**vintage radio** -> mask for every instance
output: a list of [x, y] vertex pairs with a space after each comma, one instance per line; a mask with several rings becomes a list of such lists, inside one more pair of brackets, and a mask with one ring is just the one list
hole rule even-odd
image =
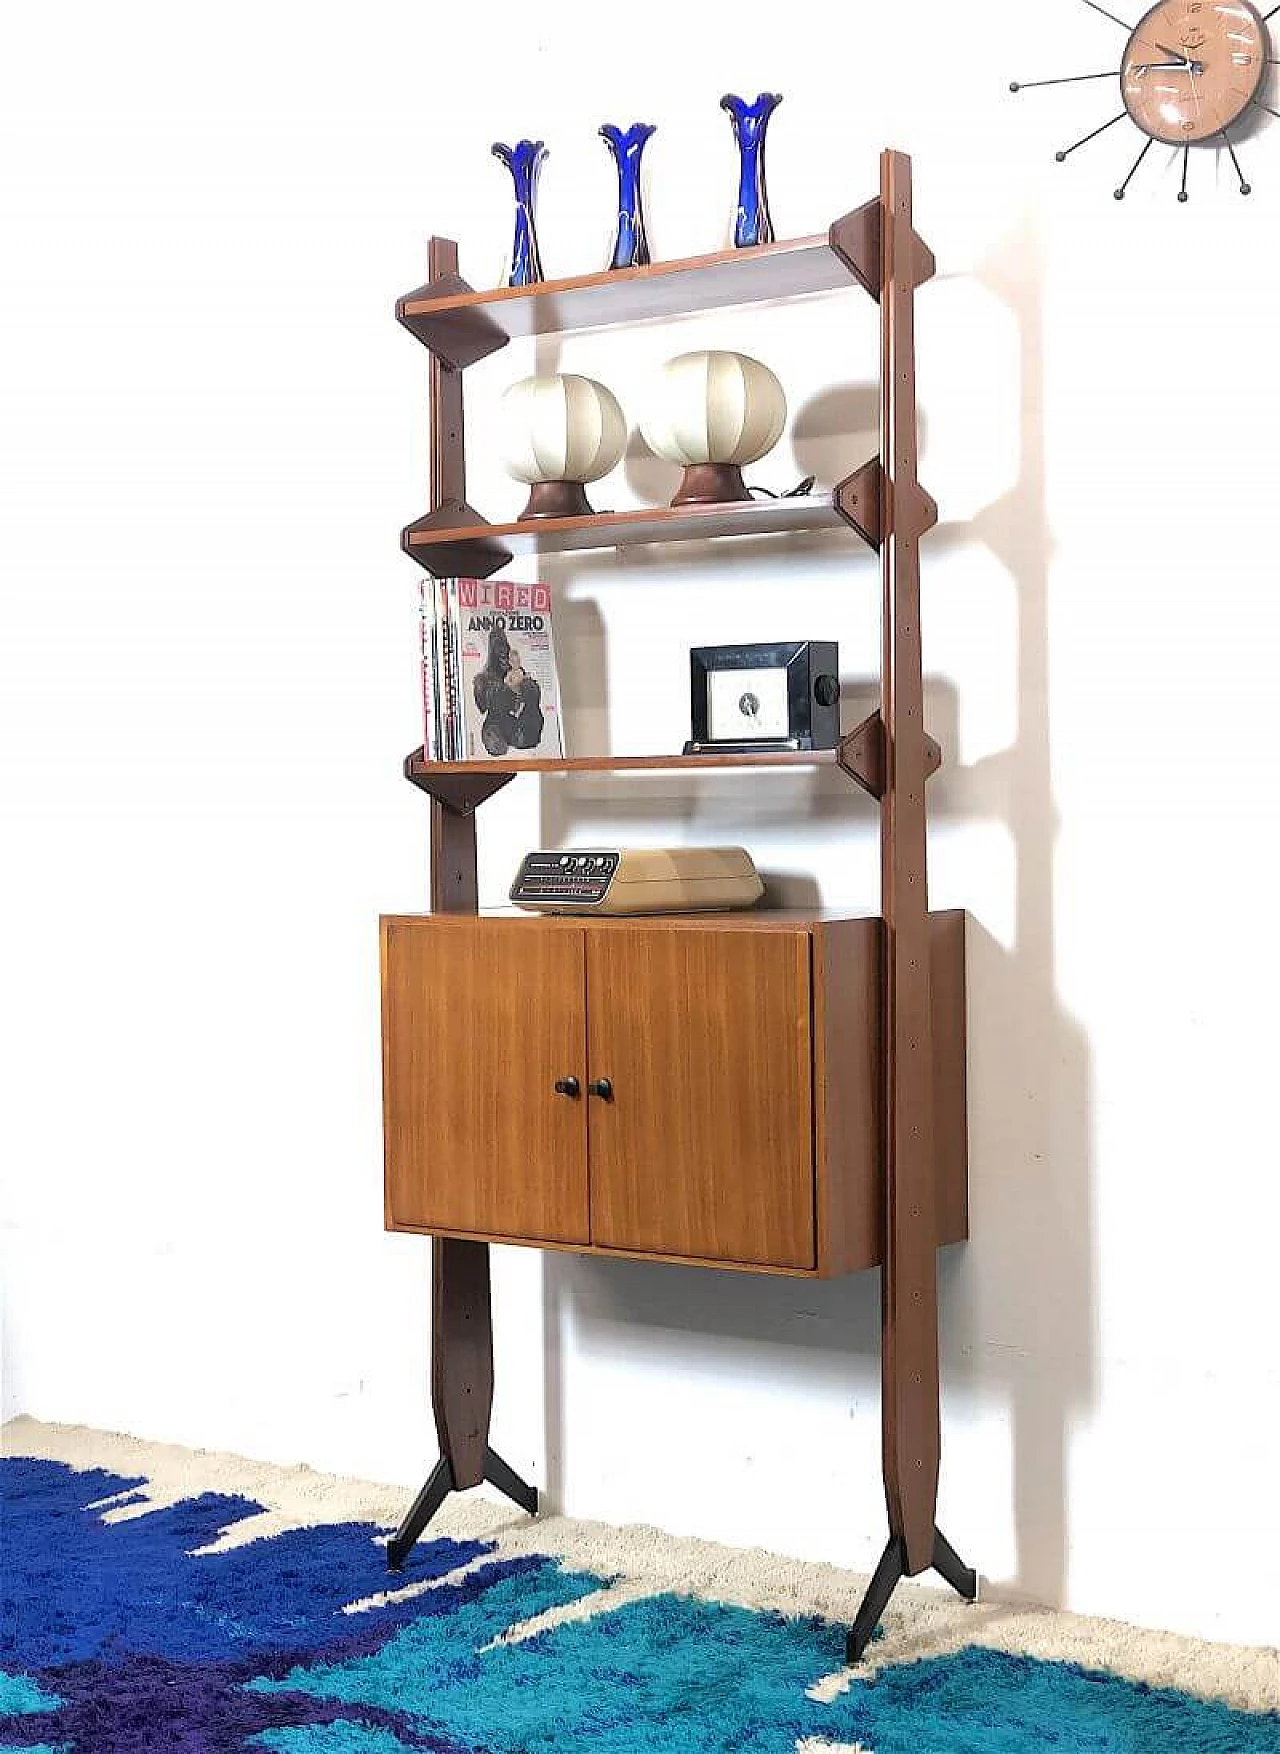
[[537, 851], [525, 856], [510, 892], [510, 900], [521, 908], [546, 912], [630, 915], [738, 909], [752, 906], [762, 897], [764, 886], [749, 853], [738, 847]]

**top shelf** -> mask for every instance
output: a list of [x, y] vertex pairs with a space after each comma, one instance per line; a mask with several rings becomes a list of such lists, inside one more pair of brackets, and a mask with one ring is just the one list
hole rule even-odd
[[881, 286], [880, 203], [877, 199], [837, 220], [826, 234], [620, 270], [612, 270], [523, 286], [476, 291], [456, 276], [428, 283], [397, 301], [397, 319], [438, 357], [459, 370], [506, 345], [511, 339], [612, 326], [834, 290], [859, 283], [878, 300]]

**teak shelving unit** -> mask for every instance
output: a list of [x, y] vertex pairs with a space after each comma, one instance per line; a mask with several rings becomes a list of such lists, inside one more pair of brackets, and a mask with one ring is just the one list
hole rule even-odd
[[[924, 729], [920, 629], [919, 540], [936, 522], [936, 507], [918, 482], [914, 296], [936, 267], [913, 227], [910, 160], [886, 150], [879, 196], [837, 220], [826, 235], [515, 288], [476, 291], [459, 277], [456, 244], [436, 237], [429, 245], [429, 281], [397, 303], [397, 318], [430, 350], [430, 510], [402, 533], [404, 550], [434, 575], [489, 576], [517, 555], [845, 527], [881, 554], [883, 599], [881, 707], [832, 750], [804, 755], [599, 757], [523, 761], [432, 763], [418, 750], [405, 763], [406, 778], [431, 796], [431, 905], [433, 915], [477, 913], [475, 809], [519, 773], [656, 772], [833, 765], [880, 804], [882, 917], [857, 975], [878, 982], [874, 1006], [841, 1001], [862, 1030], [877, 1032], [860, 1057], [877, 1087], [868, 1104], [882, 1184], [859, 1194], [881, 1232], [869, 1257], [882, 1265], [883, 1468], [890, 1537], [849, 1636], [849, 1659], [859, 1659], [899, 1578], [934, 1567], [965, 1598], [976, 1596], [976, 1580], [935, 1525], [940, 1453], [937, 1245], [968, 1231], [964, 1212], [963, 917], [928, 914], [926, 856], [926, 783], [942, 757]], [[761, 503], [643, 510], [495, 526], [466, 503], [462, 372], [513, 338], [614, 325], [857, 286], [881, 305], [881, 452], [826, 494]], [[488, 1479], [532, 1513], [538, 1497], [488, 1445], [493, 1376], [488, 1243], [482, 1236], [393, 1218], [389, 1143], [388, 1223], [433, 1232], [432, 1400], [442, 1456], [389, 1547], [390, 1564], [397, 1568], [448, 1492]], [[939, 922], [960, 920], [959, 955], [943, 955]], [[947, 1163], [958, 1164], [958, 1216], [949, 1210]], [[552, 946], [553, 921], [522, 927]], [[544, 1233], [506, 1239], [563, 1247]], [[948, 1133], [935, 1142], [935, 1106]]]

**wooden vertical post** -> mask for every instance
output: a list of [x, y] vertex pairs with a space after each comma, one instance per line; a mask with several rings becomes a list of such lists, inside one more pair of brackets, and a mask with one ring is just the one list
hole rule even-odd
[[[485, 1243], [437, 1237], [432, 1241], [431, 1395], [442, 1457], [449, 1463], [455, 1489], [477, 1486], [484, 1477], [494, 1387], [489, 1248]], [[435, 799], [431, 805], [431, 911], [473, 913], [478, 910], [475, 814], [462, 815]]]
[[917, 245], [913, 228], [910, 160], [888, 151], [882, 157], [882, 454], [884, 539], [882, 549], [882, 713], [885, 735], [885, 786], [881, 817], [882, 912], [885, 922], [885, 1084], [886, 1244], [882, 1283], [883, 1466], [891, 1532], [904, 1543], [906, 1572], [913, 1575], [933, 1564], [940, 1441], [935, 1192], [933, 1166], [932, 1062], [925, 798], [926, 766], [921, 642], [919, 540], [937, 516], [918, 483], [914, 332]]
[[[882, 1275], [882, 1458], [890, 1537], [847, 1637], [848, 1661], [859, 1662], [900, 1578], [934, 1567], [965, 1599], [974, 1600], [978, 1580], [936, 1527], [940, 1440], [936, 1185], [934, 1164], [933, 1049], [925, 789], [937, 752], [924, 730], [919, 543], [938, 518], [935, 505], [919, 484], [914, 319], [914, 290], [935, 271], [933, 257], [914, 232], [910, 159], [888, 150], [882, 155], [879, 218], [881, 337], [881, 475], [883, 792], [881, 796], [881, 877], [885, 946], [883, 963], [885, 1236]], [[858, 210], [858, 226], [845, 228], [853, 245], [861, 241], [864, 285], [872, 262], [867, 210]]]
[[[450, 1237], [431, 1237], [431, 1400], [442, 1456], [450, 1464], [455, 1487], [478, 1486], [483, 1478], [493, 1398], [493, 1320], [489, 1298], [489, 1246], [484, 1242], [459, 1242]], [[466, 506], [466, 437], [463, 425], [463, 374], [433, 353], [431, 359], [431, 478], [428, 487], [428, 513]], [[431, 801], [431, 913], [436, 914], [473, 914], [479, 905], [479, 884], [475, 862], [475, 813], [462, 814], [434, 797]], [[452, 240], [434, 236], [426, 248], [427, 281], [451, 281], [458, 276], [458, 247]]]
[[[436, 1236], [432, 1241], [431, 1400], [442, 1456], [388, 1547], [389, 1565], [397, 1571], [448, 1492], [472, 1488], [487, 1478], [532, 1513], [537, 1508], [537, 1494], [488, 1446], [494, 1384], [489, 1246], [484, 1243]], [[465, 447], [462, 372], [432, 354], [430, 360], [430, 463], [428, 516], [448, 525], [469, 514], [465, 496]], [[433, 913], [474, 913], [479, 909], [474, 801], [459, 794], [457, 806], [433, 795], [430, 819], [430, 896]], [[457, 245], [448, 239], [430, 239], [428, 282], [457, 281]]]
[[[446, 507], [466, 507], [463, 396], [462, 372], [444, 362], [436, 352], [429, 354], [431, 427], [430, 438], [429, 512], [434, 513]], [[428, 243], [428, 283], [458, 280], [458, 251], [455, 241], [433, 236]]]
[[[432, 1248], [432, 1344], [431, 1383], [433, 1410], [443, 1458], [450, 1464], [455, 1487], [477, 1486], [483, 1477], [493, 1394], [493, 1373], [489, 1249], [487, 1244], [434, 1237]], [[465, 448], [462, 372], [430, 354], [430, 439], [429, 514], [466, 505]], [[479, 909], [475, 812], [460, 813], [434, 797], [430, 809], [430, 891], [432, 912], [474, 913]], [[458, 276], [458, 249], [454, 241], [433, 236], [428, 245], [428, 282], [452, 280]]]

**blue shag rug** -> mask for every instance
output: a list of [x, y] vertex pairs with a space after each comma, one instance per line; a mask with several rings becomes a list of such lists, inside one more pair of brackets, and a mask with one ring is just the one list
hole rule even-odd
[[[295, 1754], [787, 1754], [853, 1750], [899, 1754], [1280, 1754], [1280, 1716], [978, 1644], [841, 1678], [845, 1626], [819, 1617], [794, 1618], [674, 1593], [629, 1593], [608, 1579], [531, 1550], [506, 1557], [494, 1541], [442, 1539], [421, 1543], [389, 1590], [380, 1526], [354, 1521], [272, 1529], [259, 1502], [214, 1491], [149, 1503], [145, 1479], [29, 1455], [0, 1460], [0, 1746], [50, 1754], [195, 1754], [269, 1748]], [[253, 1516], [265, 1532], [236, 1544], [221, 1536]]]

